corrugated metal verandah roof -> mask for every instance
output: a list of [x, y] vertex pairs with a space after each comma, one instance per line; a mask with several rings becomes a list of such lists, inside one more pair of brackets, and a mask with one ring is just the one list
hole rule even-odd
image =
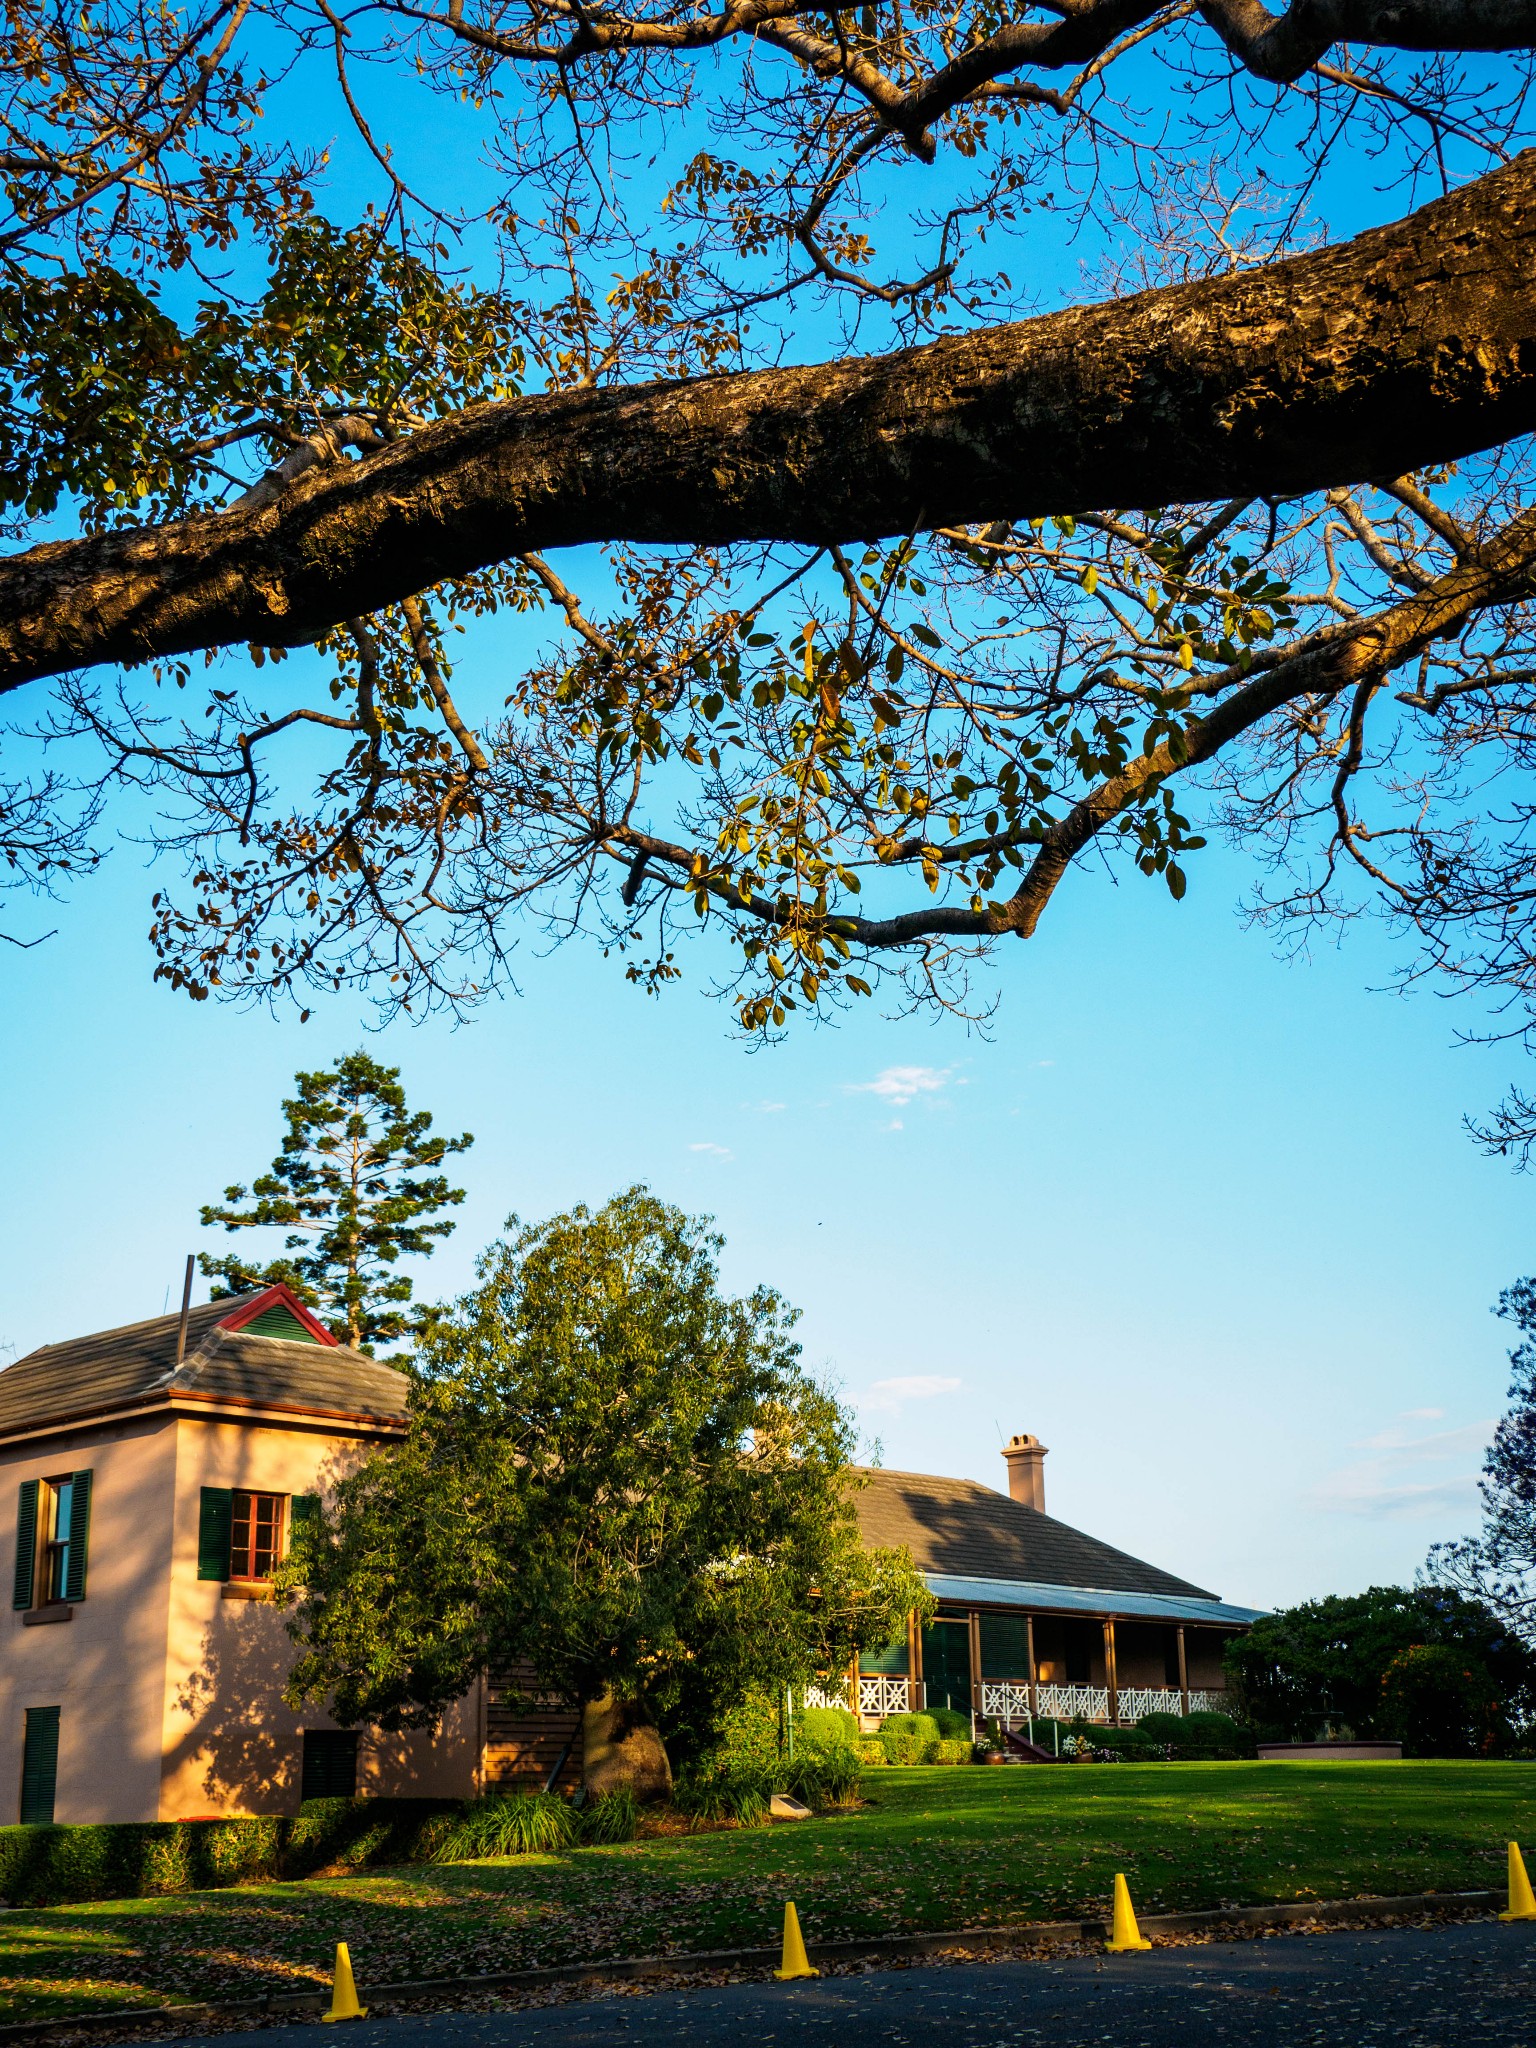
[[982, 1579], [924, 1573], [929, 1588], [941, 1602], [970, 1606], [1008, 1606], [1031, 1611], [1090, 1615], [1094, 1617], [1247, 1628], [1262, 1617], [1265, 1610], [1253, 1610], [1212, 1599], [1197, 1599], [1132, 1593], [1108, 1588], [1082, 1588], [1014, 1580]]

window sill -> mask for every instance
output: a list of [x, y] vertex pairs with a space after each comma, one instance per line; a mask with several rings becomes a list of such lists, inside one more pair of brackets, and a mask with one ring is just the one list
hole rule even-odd
[[24, 1611], [22, 1617], [24, 1625], [32, 1626], [71, 1622], [73, 1617], [73, 1607], [69, 1602], [55, 1601], [46, 1603]]
[[221, 1597], [226, 1600], [267, 1601], [271, 1599], [271, 1586], [268, 1582], [228, 1581], [221, 1586]]

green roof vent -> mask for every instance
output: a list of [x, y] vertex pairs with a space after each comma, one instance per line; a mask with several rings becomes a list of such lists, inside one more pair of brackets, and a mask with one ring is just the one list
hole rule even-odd
[[278, 1302], [242, 1326], [242, 1334], [252, 1334], [270, 1338], [314, 1344], [319, 1342], [311, 1330], [283, 1303]]

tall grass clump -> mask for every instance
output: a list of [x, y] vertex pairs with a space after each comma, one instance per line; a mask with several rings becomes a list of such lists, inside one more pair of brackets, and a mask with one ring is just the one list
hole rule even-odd
[[858, 1804], [861, 1798], [860, 1766], [852, 1748], [835, 1747], [797, 1755], [782, 1772], [785, 1789], [814, 1809], [846, 1807]]
[[541, 1792], [490, 1796], [467, 1804], [461, 1813], [448, 1818], [436, 1842], [433, 1861], [456, 1862], [554, 1852], [570, 1847], [577, 1837], [578, 1820], [570, 1805], [561, 1797]]
[[639, 1810], [633, 1789], [621, 1787], [596, 1798], [582, 1810], [579, 1819], [579, 1832], [582, 1843], [596, 1847], [634, 1841], [638, 1827]]
[[674, 1792], [674, 1808], [689, 1818], [714, 1823], [731, 1822], [747, 1828], [761, 1825], [768, 1817], [773, 1787], [770, 1774], [739, 1766], [730, 1769], [689, 1773], [679, 1780]]

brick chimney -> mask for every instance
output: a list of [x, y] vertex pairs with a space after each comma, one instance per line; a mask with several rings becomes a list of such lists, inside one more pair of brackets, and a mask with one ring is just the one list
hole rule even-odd
[[1037, 1437], [1030, 1434], [1015, 1434], [1001, 1453], [1008, 1467], [1009, 1494], [1014, 1501], [1040, 1512], [1044, 1513], [1043, 1461], [1048, 1453]]

